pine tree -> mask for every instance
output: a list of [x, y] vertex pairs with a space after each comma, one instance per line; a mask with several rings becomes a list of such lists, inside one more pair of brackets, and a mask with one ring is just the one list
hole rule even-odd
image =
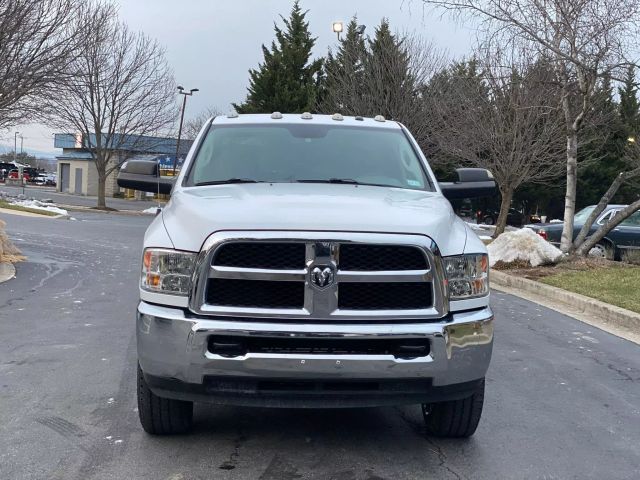
[[238, 113], [268, 113], [276, 111], [294, 113], [312, 110], [315, 104], [320, 72], [322, 68], [322, 59], [310, 60], [311, 52], [316, 40], [309, 32], [309, 24], [305, 20], [307, 12], [302, 11], [298, 0], [295, 1], [289, 19], [282, 18], [285, 26], [284, 30], [274, 25], [276, 39], [272, 42], [271, 49], [262, 46], [264, 61], [258, 68], [250, 70], [250, 84], [245, 102], [239, 105], [232, 104]]
[[330, 50], [325, 61], [323, 79], [318, 101], [318, 111], [329, 114], [339, 112], [346, 115], [361, 115], [357, 103], [353, 101], [358, 95], [358, 91], [363, 84], [364, 68], [364, 62], [366, 54], [366, 46], [362, 35], [358, 30], [357, 17], [354, 16], [347, 26], [346, 34], [339, 42], [339, 46], [335, 54]]
[[619, 107], [620, 119], [624, 126], [627, 136], [635, 139], [640, 132], [640, 104], [638, 98], [638, 85], [636, 81], [635, 66], [629, 66], [623, 85], [618, 90], [620, 101]]
[[[577, 207], [581, 208], [588, 205], [596, 204], [618, 173], [624, 170], [623, 154], [626, 138], [625, 127], [618, 112], [619, 108], [614, 99], [614, 91], [610, 76], [604, 76], [595, 89], [592, 101], [592, 106], [589, 116], [589, 124], [585, 129], [583, 138], [590, 139], [580, 150], [579, 158], [578, 183], [576, 199]], [[619, 191], [619, 195], [623, 192], [624, 188]]]
[[379, 114], [395, 119], [407, 118], [407, 113], [418, 107], [412, 104], [418, 93], [417, 83], [412, 71], [410, 61], [410, 55], [405, 45], [405, 39], [392, 34], [388, 20], [384, 18], [376, 29], [374, 37], [368, 41], [368, 50], [364, 64], [364, 76], [367, 80], [367, 94], [368, 99], [366, 111], [360, 114], [371, 116]]

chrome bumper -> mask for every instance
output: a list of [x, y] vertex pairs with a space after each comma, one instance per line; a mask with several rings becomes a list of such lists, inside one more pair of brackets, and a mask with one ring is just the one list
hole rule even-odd
[[[137, 315], [137, 342], [139, 363], [145, 375], [170, 379], [191, 384], [202, 384], [206, 376], [258, 379], [280, 378], [297, 379], [395, 379], [428, 379], [434, 387], [453, 385], [478, 380], [485, 376], [491, 357], [493, 341], [493, 314], [490, 308], [451, 314], [444, 321], [435, 323], [349, 324], [313, 324], [234, 321], [187, 317], [183, 310], [140, 302]], [[229, 358], [213, 354], [208, 351], [208, 337], [213, 334], [236, 335], [278, 335], [308, 337], [393, 338], [428, 338], [430, 342], [430, 354], [413, 359], [400, 359], [390, 355], [361, 355], [267, 354], [249, 353], [244, 356]]]

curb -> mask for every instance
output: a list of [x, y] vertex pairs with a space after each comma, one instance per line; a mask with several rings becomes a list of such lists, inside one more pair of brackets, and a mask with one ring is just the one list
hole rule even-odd
[[105, 210], [101, 210], [90, 207], [74, 205], [68, 205], [64, 204], [56, 203], [56, 206], [63, 209], [71, 211], [88, 212], [95, 213], [123, 215], [140, 216], [150, 216], [151, 214], [144, 213], [140, 210], [115, 210], [109, 211]]
[[529, 294], [526, 298], [542, 304], [546, 302], [557, 302], [567, 307], [569, 312], [561, 311], [561, 312], [583, 321], [585, 319], [576, 317], [575, 312], [590, 316], [588, 323], [593, 323], [594, 318], [605, 329], [609, 331], [616, 328], [637, 333], [640, 328], [640, 314], [579, 294], [531, 280], [507, 274], [503, 272], [491, 270], [491, 282], [498, 287], [507, 287], [510, 293], [520, 296], [518, 292], [525, 292]]
[[12, 279], [15, 278], [16, 271], [14, 265], [10, 263], [4, 262], [0, 264], [0, 284]]

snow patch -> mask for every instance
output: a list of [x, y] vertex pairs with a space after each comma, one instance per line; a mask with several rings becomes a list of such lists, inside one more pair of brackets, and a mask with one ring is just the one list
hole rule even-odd
[[46, 211], [54, 213], [61, 215], [68, 216], [68, 211], [57, 207], [54, 205], [48, 204], [37, 200], [31, 199], [33, 200], [14, 200], [9, 203], [18, 206], [26, 207], [32, 209]]
[[563, 223], [563, 220], [557, 219], [553, 219], [548, 222], [554, 224], [560, 223]]
[[142, 211], [143, 214], [156, 215], [158, 211], [158, 207], [151, 207]]
[[491, 243], [487, 247], [489, 254], [490, 265], [492, 266], [499, 261], [506, 263], [510, 263], [519, 260], [527, 262], [532, 266], [536, 266], [555, 263], [562, 257], [563, 253], [558, 249], [546, 241], [532, 230], [528, 228], [524, 228], [516, 231], [503, 233]]

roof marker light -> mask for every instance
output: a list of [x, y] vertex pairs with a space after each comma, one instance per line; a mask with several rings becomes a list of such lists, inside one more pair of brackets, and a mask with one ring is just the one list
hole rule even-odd
[[239, 117], [238, 113], [234, 112], [231, 112], [227, 114], [227, 118], [232, 119], [237, 118]]
[[374, 120], [380, 122], [384, 122], [386, 121], [385, 117], [381, 115], [378, 115], [374, 117]]
[[343, 121], [344, 119], [344, 117], [339, 113], [335, 113], [331, 118], [336, 121]]
[[301, 114], [301, 119], [306, 120], [311, 120], [313, 118], [311, 113], [309, 112], [305, 112]]
[[271, 114], [271, 119], [282, 119], [283, 117], [282, 113], [276, 111]]

